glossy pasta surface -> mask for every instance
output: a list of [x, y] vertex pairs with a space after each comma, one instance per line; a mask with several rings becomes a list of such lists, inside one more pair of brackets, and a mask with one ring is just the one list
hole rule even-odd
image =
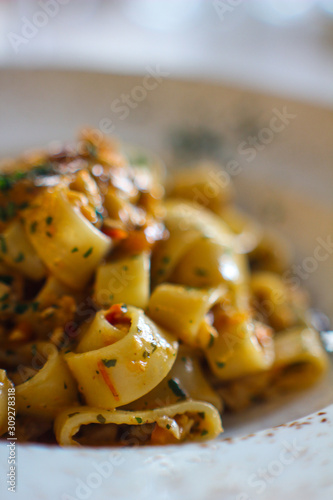
[[165, 178], [162, 162], [151, 153], [136, 153], [105, 138], [97, 131], [84, 129], [76, 142], [58, 149], [30, 152], [17, 159], [4, 162], [0, 176], [0, 436], [8, 438], [7, 399], [15, 390], [16, 434], [19, 441], [57, 443], [63, 446], [120, 446], [173, 444], [217, 438], [222, 431], [222, 411], [243, 411], [256, 401], [311, 385], [327, 370], [328, 361], [318, 333], [309, 322], [307, 294], [288, 280], [286, 272], [290, 264], [288, 246], [280, 237], [273, 236], [234, 205], [232, 184], [215, 182], [224, 166], [201, 163]]

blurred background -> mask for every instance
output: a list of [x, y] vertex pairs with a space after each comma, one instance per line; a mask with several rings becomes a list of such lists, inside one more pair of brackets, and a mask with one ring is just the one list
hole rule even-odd
[[[242, 206], [264, 223], [276, 228], [297, 244], [297, 261], [312, 255], [318, 238], [332, 234], [333, 187], [333, 0], [0, 0], [0, 157], [15, 155], [24, 149], [38, 147], [52, 140], [67, 141], [85, 124], [130, 143], [137, 144], [157, 152], [168, 164], [186, 163], [201, 157], [216, 160], [224, 166], [237, 165], [242, 175], [232, 174]], [[328, 287], [333, 280], [333, 265], [327, 260], [309, 280], [309, 286], [322, 310], [332, 314], [332, 297]], [[273, 132], [269, 127], [279, 115], [283, 126]]]
[[0, 67], [61, 68], [96, 70], [103, 72], [133, 74], [145, 74], [148, 67], [158, 67], [167, 77], [217, 81], [330, 106], [333, 106], [333, 0], [0, 0]]

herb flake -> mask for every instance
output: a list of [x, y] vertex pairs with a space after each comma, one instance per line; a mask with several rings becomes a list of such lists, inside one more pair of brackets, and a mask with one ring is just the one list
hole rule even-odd
[[97, 421], [101, 424], [105, 424], [106, 420], [105, 418], [102, 414], [98, 414], [96, 417]]
[[23, 253], [24, 252], [19, 252], [19, 253], [15, 259], [14, 260], [15, 263], [19, 263], [23, 261], [24, 261], [25, 257]]
[[169, 387], [176, 396], [182, 398], [182, 399], [186, 398], [186, 394], [180, 386], [179, 380], [177, 379], [169, 379], [168, 381], [168, 385]]
[[116, 359], [102, 359], [102, 363], [108, 368], [110, 367], [114, 367], [116, 365], [117, 361]]
[[218, 368], [222, 368], [224, 367], [226, 363], [224, 362], [217, 361], [216, 364], [216, 365]]
[[84, 258], [88, 258], [92, 253], [93, 251], [93, 247], [90, 247], [83, 255]]
[[31, 234], [35, 233], [38, 225], [38, 223], [39, 222], [35, 221], [31, 223], [30, 228], [30, 233], [33, 233]]
[[75, 412], [68, 414], [69, 419], [70, 418], [80, 413], [81, 412]]
[[12, 283], [14, 278], [12, 277], [14, 276], [8, 275], [0, 275], [0, 283], [4, 283], [6, 285], [10, 286]]
[[208, 274], [207, 270], [203, 268], [195, 268], [194, 271], [195, 274], [200, 277], [206, 277]]

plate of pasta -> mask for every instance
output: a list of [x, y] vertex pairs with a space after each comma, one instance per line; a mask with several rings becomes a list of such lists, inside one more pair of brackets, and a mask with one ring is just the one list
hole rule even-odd
[[[261, 441], [280, 432], [277, 447], [285, 439], [293, 441], [295, 429], [302, 429], [301, 451], [310, 445], [303, 429], [318, 419], [327, 426], [331, 417], [330, 364], [331, 337], [327, 315], [315, 311], [305, 280], [290, 270], [293, 263], [292, 245], [287, 239], [238, 206], [235, 183], [224, 163], [195, 150], [196, 137], [176, 142], [177, 158], [169, 164], [145, 147], [137, 147], [104, 134], [101, 129], [83, 127], [74, 141], [52, 143], [43, 149], [29, 150], [1, 163], [0, 179], [0, 428], [2, 451], [13, 439], [20, 447], [20, 456], [31, 456], [35, 465], [52, 459], [58, 468], [76, 458], [81, 472], [75, 495], [63, 488], [55, 498], [102, 498], [110, 484], [118, 491], [129, 463], [133, 466], [133, 485], [143, 472], [140, 459], [152, 470], [152, 484], [139, 491], [137, 498], [150, 498], [156, 482], [171, 470], [192, 464], [196, 471], [195, 456], [205, 469], [207, 489], [210, 462], [226, 466], [229, 446], [234, 441], [233, 464], [238, 453], [251, 461], [250, 442], [236, 436], [253, 436], [269, 464], [272, 452]], [[332, 253], [326, 240], [318, 236], [317, 261], [328, 263]], [[212, 499], [223, 491], [232, 498], [230, 486], [226, 487], [215, 476]], [[233, 497], [249, 499], [253, 485], [249, 483]], [[184, 158], [183, 144], [189, 144], [199, 158]], [[196, 479], [191, 487], [191, 498], [203, 498]], [[175, 499], [182, 496], [185, 482], [169, 494]], [[260, 195], [264, 187], [253, 185], [253, 195]], [[263, 430], [279, 424], [283, 426], [268, 433]], [[320, 436], [312, 446], [323, 446]], [[282, 427], [294, 418], [294, 425]]]

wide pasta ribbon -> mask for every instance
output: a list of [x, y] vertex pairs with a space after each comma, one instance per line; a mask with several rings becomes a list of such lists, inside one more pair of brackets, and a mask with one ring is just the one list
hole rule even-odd
[[77, 389], [76, 384], [64, 360], [62, 355], [53, 344], [46, 342], [37, 342], [24, 345], [18, 349], [15, 356], [22, 360], [18, 366], [17, 371], [13, 372], [11, 378], [15, 384], [16, 394], [16, 409], [19, 414], [40, 417], [46, 419], [53, 419], [60, 409], [71, 404], [75, 404], [77, 400]]
[[[181, 271], [180, 281], [184, 284], [192, 286], [212, 286], [225, 281], [237, 281], [246, 268], [244, 257], [233, 252], [234, 236], [226, 224], [216, 215], [203, 208], [191, 203], [177, 200], [172, 200], [165, 203], [165, 213], [164, 222], [169, 232], [169, 238], [158, 243], [152, 255], [152, 281], [155, 285], [164, 281], [170, 281], [170, 276], [179, 274], [175, 270]], [[198, 270], [202, 269], [203, 265], [208, 265], [213, 272], [210, 277], [206, 272], [204, 277]], [[188, 280], [190, 275], [191, 282], [182, 281], [181, 278]], [[208, 241], [202, 243], [202, 240], [212, 240], [213, 244]], [[202, 251], [206, 255], [201, 255]]]
[[[222, 431], [221, 419], [215, 407], [207, 403], [189, 400], [158, 409], [143, 411], [107, 410], [91, 407], [71, 407], [62, 412], [55, 420], [54, 428], [57, 441], [61, 446], [87, 444], [93, 445], [100, 444], [108, 445], [117, 444], [128, 445], [176, 443], [183, 440], [196, 441], [202, 441], [216, 438]], [[92, 428], [89, 436], [89, 428], [84, 434], [81, 443], [78, 434], [81, 428], [91, 424], [99, 424], [104, 426], [105, 434], [99, 435]], [[141, 432], [133, 432], [132, 426], [142, 427]], [[131, 427], [124, 429], [123, 425]]]
[[69, 198], [71, 191], [62, 186], [47, 189], [35, 199], [33, 204], [25, 211], [25, 221], [27, 233], [31, 243], [42, 261], [49, 270], [53, 274], [61, 281], [72, 288], [79, 290], [86, 285], [96, 268], [111, 246], [111, 239], [93, 226], [81, 213], [79, 209]]
[[97, 313], [93, 321], [83, 335], [78, 346], [78, 352], [65, 354], [65, 359], [79, 386], [79, 390], [83, 395], [88, 405], [109, 409], [119, 407], [137, 399], [153, 389], [169, 372], [176, 358], [178, 347], [178, 343], [173, 335], [159, 327], [139, 309], [129, 306], [114, 305], [110, 310]]

